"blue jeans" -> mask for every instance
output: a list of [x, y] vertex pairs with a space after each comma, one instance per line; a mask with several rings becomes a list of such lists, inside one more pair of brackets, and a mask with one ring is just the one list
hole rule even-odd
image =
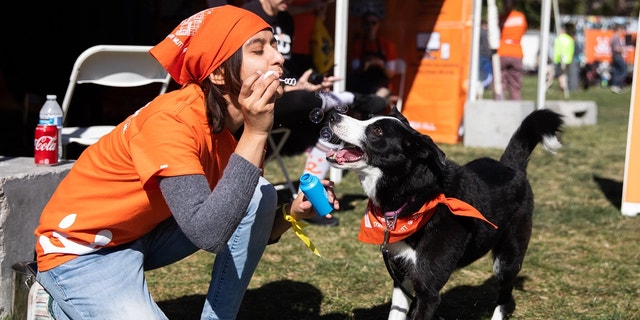
[[612, 59], [611, 80], [610, 85], [613, 86], [623, 87], [625, 79], [627, 75], [627, 66], [626, 62], [623, 57], [619, 54], [614, 54]]
[[487, 88], [491, 83], [493, 79], [492, 75], [493, 73], [491, 56], [486, 56], [480, 55], [479, 58], [479, 79], [481, 82], [483, 86], [483, 88]]
[[[55, 319], [130, 319], [134, 320], [149, 319], [168, 319], [150, 295], [144, 275], [144, 271], [162, 267], [176, 262], [200, 250], [190, 242], [178, 226], [172, 217], [159, 225], [148, 234], [133, 242], [113, 248], [106, 248], [90, 254], [80, 256], [50, 270], [38, 273], [37, 279], [54, 299], [50, 309]], [[261, 177], [244, 217], [228, 242], [225, 250], [216, 254], [205, 304], [200, 319], [235, 319], [245, 292], [267, 244], [273, 224], [277, 202], [277, 193], [271, 184]]]

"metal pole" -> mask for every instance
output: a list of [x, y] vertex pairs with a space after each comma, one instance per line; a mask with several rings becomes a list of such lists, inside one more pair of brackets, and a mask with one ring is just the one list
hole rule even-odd
[[[334, 76], [344, 79], [334, 83], [333, 91], [342, 92], [346, 90], [347, 56], [348, 19], [348, 0], [337, 0], [336, 3], [335, 29], [334, 46], [334, 60], [335, 64], [334, 69]], [[340, 183], [342, 179], [342, 170], [331, 167], [330, 170], [330, 179], [336, 183]]]
[[469, 89], [467, 93], [467, 101], [476, 101], [479, 83], [478, 75], [479, 73], [479, 45], [480, 25], [482, 6], [482, 0], [474, 0], [473, 4], [472, 36], [470, 61], [469, 84]]
[[334, 69], [334, 76], [344, 79], [341, 81], [334, 82], [333, 90], [337, 92], [345, 91], [346, 87], [347, 57], [348, 18], [348, 0], [337, 0], [336, 3], [335, 29], [334, 44], [334, 60], [335, 64]]
[[550, 0], [542, 0], [541, 16], [542, 20], [540, 30], [541, 34], [538, 71], [538, 77], [537, 100], [536, 108], [540, 109], [544, 108], [546, 101], [546, 74], [548, 62], [549, 41], [550, 25], [550, 11], [551, 7]]
[[503, 100], [504, 98], [502, 85], [501, 68], [500, 60], [497, 52], [500, 42], [500, 32], [498, 12], [497, 6], [495, 0], [488, 0], [487, 4], [488, 8], [488, 37], [489, 45], [492, 50], [492, 56], [493, 78], [494, 88], [493, 86], [494, 96], [499, 100]]

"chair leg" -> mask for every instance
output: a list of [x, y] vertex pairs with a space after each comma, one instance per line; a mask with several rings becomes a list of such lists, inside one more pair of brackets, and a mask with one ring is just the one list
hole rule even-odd
[[[288, 187], [293, 197], [297, 194], [297, 190], [296, 190], [290, 177], [287, 169], [281, 157], [280, 152], [282, 148], [286, 142], [291, 132], [290, 129], [281, 127], [272, 130], [268, 138], [269, 145], [272, 149], [272, 153], [268, 159], [264, 162], [267, 162], [274, 158], [278, 161], [278, 164], [285, 179], [285, 183], [275, 186], [277, 190], [281, 190]], [[275, 134], [282, 134], [282, 136], [277, 144], [272, 136]]]

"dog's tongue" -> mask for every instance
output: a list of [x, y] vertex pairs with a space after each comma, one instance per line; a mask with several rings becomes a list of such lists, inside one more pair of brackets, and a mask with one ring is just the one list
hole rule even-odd
[[364, 154], [362, 150], [355, 148], [345, 148], [338, 150], [329, 150], [326, 155], [327, 158], [333, 158], [337, 163], [341, 163], [357, 161], [361, 159]]

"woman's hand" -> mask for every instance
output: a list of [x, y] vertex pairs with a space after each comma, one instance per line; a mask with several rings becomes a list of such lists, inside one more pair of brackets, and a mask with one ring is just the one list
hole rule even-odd
[[241, 156], [253, 164], [257, 167], [261, 167], [264, 159], [264, 152], [269, 134], [273, 124], [274, 118], [274, 108], [276, 97], [282, 90], [278, 79], [278, 75], [274, 74], [265, 78], [262, 73], [254, 73], [245, 79], [242, 86], [236, 102], [233, 96], [229, 96], [234, 107], [227, 108], [230, 117], [235, 123], [238, 127], [244, 122], [244, 129], [236, 147], [235, 153]]
[[[314, 217], [317, 213], [313, 207], [311, 203], [304, 195], [304, 193], [300, 192], [293, 201], [289, 210], [289, 214], [293, 216], [296, 220], [303, 219], [309, 219]], [[328, 199], [334, 209], [335, 210], [339, 210], [339, 203], [335, 195], [334, 190], [334, 182], [329, 180], [323, 179], [321, 182], [328, 194]], [[328, 219], [331, 218], [331, 213], [324, 217]]]
[[[301, 191], [292, 202], [284, 205], [284, 211], [296, 220], [313, 218], [317, 213], [313, 208], [311, 202], [307, 200], [303, 193]], [[270, 241], [275, 241], [286, 231], [291, 228], [291, 223], [285, 219], [281, 212], [276, 212], [276, 217], [270, 236]], [[340, 207], [333, 190], [334, 183], [329, 180], [321, 180], [321, 182], [327, 191], [329, 200], [335, 210], [339, 210]], [[325, 218], [332, 218], [329, 213]]]
[[268, 135], [272, 127], [275, 101], [279, 94], [278, 91], [280, 85], [277, 74], [271, 74], [266, 77], [261, 73], [255, 73], [248, 77], [243, 83], [238, 99], [238, 103], [244, 118], [244, 128], [245, 132], [254, 133], [261, 133]]

